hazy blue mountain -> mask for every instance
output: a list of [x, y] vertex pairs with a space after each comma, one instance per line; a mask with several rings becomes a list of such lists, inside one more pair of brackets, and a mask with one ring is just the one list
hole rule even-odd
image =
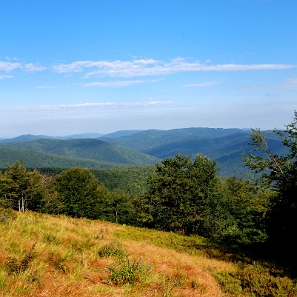
[[99, 161], [109, 162], [134, 166], [142, 166], [154, 164], [160, 160], [155, 157], [150, 156], [135, 150], [110, 144], [98, 139], [80, 139], [62, 140], [45, 138], [47, 139], [38, 139], [26, 142], [12, 142], [0, 143], [0, 147], [11, 148], [21, 148], [62, 156], [90, 159], [92, 160]]
[[103, 138], [116, 138], [125, 136], [129, 136], [136, 133], [142, 132], [144, 130], [122, 130], [118, 131], [100, 136]]
[[0, 143], [9, 142], [25, 142], [38, 139], [45, 138], [49, 138], [49, 136], [39, 135], [34, 135], [29, 134], [25, 135], [21, 135], [13, 138], [2, 139], [1, 138]]
[[[144, 166], [158, 163], [163, 159], [169, 157], [173, 157], [178, 153], [186, 155], [190, 155], [203, 154], [216, 161], [222, 175], [239, 175], [243, 176], [247, 171], [242, 161], [242, 153], [248, 153], [252, 148], [249, 144], [251, 130], [238, 129], [204, 128], [180, 128], [182, 129], [162, 130], [147, 130], [143, 131], [135, 130], [127, 130], [119, 131], [105, 135], [99, 138], [79, 138], [85, 136], [97, 136], [97, 134], [79, 134], [67, 137], [78, 137], [75, 139], [56, 139], [43, 136], [24, 135], [13, 139], [16, 141], [1, 142], [0, 147], [6, 148], [23, 149], [45, 153], [58, 156], [87, 159], [96, 162], [108, 162], [108, 164], [115, 164], [115, 167], [123, 166]], [[272, 152], [280, 154], [286, 153], [279, 137], [272, 131], [263, 131], [263, 133], [268, 140], [268, 144]], [[46, 161], [45, 164], [51, 164]], [[44, 165], [40, 167], [45, 167], [48, 165]], [[3, 160], [3, 155], [0, 159]]]
[[25, 161], [26, 168], [70, 168], [75, 166], [78, 167], [94, 169], [102, 169], [115, 168], [128, 166], [130, 165], [121, 164], [110, 162], [98, 161], [87, 159], [70, 157], [60, 156], [52, 154], [25, 149], [19, 148], [0, 148], [0, 168], [5, 168], [7, 164], [12, 164], [19, 160]]

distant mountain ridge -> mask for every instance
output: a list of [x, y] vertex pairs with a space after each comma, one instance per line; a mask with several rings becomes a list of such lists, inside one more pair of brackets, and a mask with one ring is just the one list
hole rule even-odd
[[[192, 155], [203, 154], [216, 161], [222, 175], [237, 175], [244, 176], [247, 170], [242, 162], [242, 153], [247, 153], [253, 148], [249, 145], [251, 130], [242, 129], [202, 128], [196, 128], [186, 128], [167, 130], [126, 130], [114, 132], [98, 138], [87, 138], [65, 139], [61, 139], [45, 136], [24, 135], [13, 139], [14, 140], [0, 142], [0, 148], [13, 149], [12, 154], [16, 154], [16, 149], [30, 150], [33, 157], [34, 152], [50, 154], [51, 156], [44, 155], [46, 165], [41, 167], [51, 166], [47, 159], [55, 156], [87, 160], [95, 164], [88, 163], [91, 168], [104, 168], [95, 162], [106, 162], [106, 168], [126, 166], [146, 166], [158, 163], [163, 159], [169, 157], [173, 157], [177, 154]], [[267, 138], [271, 150], [277, 153], [285, 153], [284, 148], [278, 136], [271, 131], [262, 131]], [[3, 155], [0, 155], [0, 163], [5, 161]], [[52, 159], [55, 164], [57, 163]]]

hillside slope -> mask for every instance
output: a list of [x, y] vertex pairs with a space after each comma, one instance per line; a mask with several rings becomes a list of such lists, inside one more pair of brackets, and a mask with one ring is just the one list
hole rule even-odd
[[1, 234], [0, 257], [0, 296], [29, 297], [41, 297], [45, 296], [56, 297], [66, 296], [71, 297], [87, 297], [96, 296], [107, 297], [136, 296], [151, 297], [161, 296], [182, 297], [213, 297], [296, 296], [297, 292], [296, 284], [287, 276], [281, 268], [264, 260], [260, 261], [249, 257], [240, 249], [233, 246], [222, 245], [198, 236], [189, 237], [158, 231], [119, 225], [101, 221], [93, 221], [85, 219], [75, 219], [64, 216], [54, 216], [30, 212], [20, 213], [0, 208], [0, 230]]
[[[59, 296], [83, 297], [96, 296], [189, 296], [222, 297], [222, 292], [207, 266], [210, 265], [214, 271], [219, 272], [226, 270], [231, 271], [235, 269], [232, 263], [207, 258], [201, 254], [194, 256], [189, 253], [155, 245], [149, 242], [120, 238], [129, 234], [139, 234], [136, 228], [125, 227], [107, 222], [94, 221], [64, 217], [57, 217], [29, 212], [6, 214], [6, 221], [0, 222], [1, 241], [0, 252], [0, 296], [20, 296], [24, 297]], [[162, 232], [143, 230], [143, 234], [147, 234], [148, 238], [162, 238]], [[165, 245], [172, 239], [178, 242], [178, 236], [170, 235], [163, 238]], [[195, 242], [203, 244], [204, 238], [197, 238]], [[114, 272], [120, 270], [119, 276]]]
[[0, 148], [26, 149], [60, 156], [80, 158], [103, 162], [115, 163], [134, 166], [143, 166], [157, 163], [159, 159], [131, 149], [110, 144], [98, 139], [76, 139], [66, 140], [50, 139], [40, 139], [24, 142], [8, 142], [0, 144]]
[[125, 166], [129, 166], [123, 164], [108, 162], [101, 161], [97, 161], [86, 159], [70, 157], [66, 157], [35, 151], [26, 149], [6, 148], [0, 148], [0, 168], [5, 168], [7, 164], [12, 164], [20, 160], [24, 161], [27, 168], [64, 168], [79, 167], [93, 169], [99, 169], [116, 168]]
[[[162, 159], [175, 156], [177, 154], [190, 155], [194, 156], [200, 154], [207, 156], [217, 162], [217, 165], [220, 170], [220, 175], [227, 176], [235, 175], [244, 177], [249, 172], [242, 162], [242, 153], [247, 153], [253, 148], [249, 145], [250, 139], [250, 131], [238, 129], [193, 128], [184, 128], [186, 129], [162, 130], [152, 130], [144, 131], [127, 136], [109, 139], [102, 138], [111, 143], [128, 147], [132, 149], [136, 149], [146, 154]], [[267, 137], [269, 146], [274, 153], [281, 154], [285, 152], [281, 141], [276, 134], [270, 131], [265, 131], [264, 134]]]

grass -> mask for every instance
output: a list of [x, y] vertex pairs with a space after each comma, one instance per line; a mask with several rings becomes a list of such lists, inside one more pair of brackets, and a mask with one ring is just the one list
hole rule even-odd
[[269, 267], [259, 262], [238, 261], [239, 253], [234, 247], [226, 248], [200, 237], [185, 237], [170, 233], [118, 225], [106, 222], [83, 219], [75, 219], [64, 216], [52, 216], [30, 212], [20, 213], [5, 211], [6, 220], [0, 222], [1, 241], [0, 250], [0, 296], [6, 297], [15, 296], [33, 297], [50, 296], [107, 296], [172, 297], [183, 296], [187, 297], [202, 296], [208, 297], [233, 296], [297, 296], [294, 282], [273, 266]]

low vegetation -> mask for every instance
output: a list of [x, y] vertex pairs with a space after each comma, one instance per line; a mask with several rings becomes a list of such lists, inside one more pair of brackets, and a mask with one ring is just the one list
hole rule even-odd
[[[276, 131], [288, 153], [277, 155], [270, 150], [266, 139], [259, 129], [255, 129], [251, 135], [251, 144], [255, 147], [249, 154], [243, 155], [244, 163], [254, 172], [253, 179], [249, 181], [234, 177], [224, 178], [218, 176], [216, 162], [198, 153], [195, 158], [178, 154], [173, 158], [164, 159], [148, 177], [146, 186], [139, 194], [131, 193], [120, 188], [108, 189], [89, 169], [76, 167], [64, 170], [55, 175], [48, 175], [37, 170], [27, 170], [21, 160], [7, 167], [0, 175], [1, 232], [4, 236], [3, 250], [0, 257], [0, 285], [4, 290], [3, 296], [42, 296], [46, 293], [42, 284], [46, 275], [60, 273], [65, 276], [53, 280], [57, 283], [66, 284], [69, 291], [74, 284], [73, 294], [107, 296], [127, 295], [134, 296], [297, 296], [297, 287], [294, 279], [297, 275], [296, 243], [293, 235], [296, 224], [297, 116], [296, 111], [294, 121], [286, 127], [285, 131]], [[104, 221], [119, 223], [122, 225], [113, 225]], [[11, 290], [11, 284], [21, 285]], [[128, 170], [123, 170], [123, 174], [132, 172]], [[41, 213], [56, 215], [51, 217]], [[59, 293], [66, 295], [67, 290]], [[96, 285], [92, 286], [85, 279]], [[111, 291], [105, 289], [113, 287]]]
[[0, 230], [2, 237], [2, 243], [0, 247], [0, 296], [149, 296], [248, 296], [296, 296], [297, 288], [294, 282], [287, 276], [285, 272], [271, 262], [257, 260], [250, 258], [237, 248], [222, 245], [198, 236], [188, 237], [160, 231], [124, 226], [107, 222], [34, 213], [29, 211], [23, 213], [1, 209], [1, 215]]

